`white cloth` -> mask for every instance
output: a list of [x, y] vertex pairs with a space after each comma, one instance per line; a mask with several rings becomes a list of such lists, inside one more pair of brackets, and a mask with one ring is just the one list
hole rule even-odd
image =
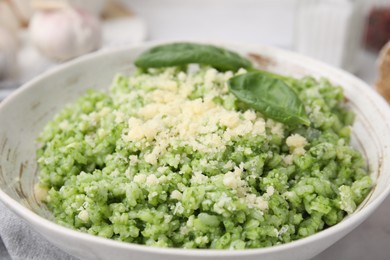
[[5, 260], [76, 260], [76, 258], [70, 256], [50, 243], [43, 237], [32, 229], [29, 225], [22, 220], [7, 208], [0, 201], [0, 259]]

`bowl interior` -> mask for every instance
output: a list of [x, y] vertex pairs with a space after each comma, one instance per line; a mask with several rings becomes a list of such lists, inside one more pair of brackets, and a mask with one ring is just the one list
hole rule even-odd
[[[130, 74], [134, 71], [133, 60], [144, 50], [151, 46], [145, 45], [141, 47], [136, 47], [112, 51], [90, 56], [71, 62], [40, 77], [29, 83], [1, 104], [0, 111], [0, 189], [13, 199], [39, 215], [51, 219], [50, 214], [44, 205], [37, 200], [34, 194], [34, 185], [37, 181], [37, 167], [35, 153], [37, 146], [35, 139], [47, 122], [67, 104], [73, 101], [89, 88], [102, 89], [107, 89], [115, 74], [119, 73]], [[384, 197], [383, 193], [388, 193], [390, 182], [390, 162], [383, 159], [389, 158], [390, 132], [390, 115], [385, 102], [364, 83], [352, 76], [340, 71], [295, 54], [267, 47], [226, 45], [226, 47], [237, 51], [249, 57], [261, 68], [279, 73], [298, 77], [306, 75], [329, 78], [334, 84], [339, 84], [344, 88], [347, 99], [346, 105], [357, 114], [353, 130], [353, 145], [365, 154], [371, 175], [375, 182], [375, 187], [368, 197], [360, 206], [358, 211], [379, 199]]]
[[72, 65], [65, 65], [66, 69], [54, 70], [49, 76], [37, 78], [21, 91], [1, 104], [0, 121], [2, 126], [0, 130], [0, 189], [15, 200], [36, 213], [47, 218], [51, 216], [45, 206], [37, 200], [34, 194], [34, 186], [37, 181], [38, 170], [36, 160], [36, 152], [37, 144], [35, 140], [47, 122], [67, 104], [75, 100], [88, 89], [101, 89], [108, 88], [113, 77], [117, 73], [128, 74], [134, 70], [133, 59], [137, 54], [130, 52], [125, 52], [120, 55], [101, 55], [99, 65], [94, 59], [84, 60]]

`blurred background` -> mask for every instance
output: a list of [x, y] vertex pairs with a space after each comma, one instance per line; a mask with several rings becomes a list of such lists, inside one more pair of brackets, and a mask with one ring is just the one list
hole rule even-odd
[[303, 53], [354, 73], [372, 86], [379, 80], [378, 65], [378, 53], [390, 38], [390, 0], [0, 0], [0, 100], [22, 84], [40, 73], [61, 63], [90, 52], [127, 45], [139, 43], [146, 40], [185, 40], [224, 41], [243, 43], [271, 45]]

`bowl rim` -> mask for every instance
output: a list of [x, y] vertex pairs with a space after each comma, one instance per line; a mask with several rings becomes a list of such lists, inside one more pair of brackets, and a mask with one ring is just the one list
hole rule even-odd
[[[57, 232], [64, 236], [74, 239], [80, 239], [86, 242], [109, 246], [126, 250], [135, 250], [143, 253], [171, 255], [178, 256], [189, 256], [204, 257], [211, 256], [227, 257], [257, 255], [267, 254], [272, 253], [289, 250], [330, 236], [330, 235], [358, 225], [376, 209], [386, 198], [390, 193], [390, 184], [384, 191], [358, 211], [347, 216], [339, 223], [307, 237], [292, 241], [284, 244], [261, 248], [235, 250], [201, 249], [167, 248], [154, 247], [145, 245], [118, 241], [85, 233], [62, 226], [41, 216], [24, 206], [0, 189], [0, 199], [6, 206], [20, 217], [28, 221], [36, 230], [36, 226], [42, 227], [54, 233]], [[26, 83], [25, 83], [0, 103], [0, 114], [2, 109], [16, 97], [27, 89], [31, 88], [45, 78], [69, 68], [79, 63], [85, 62], [111, 55], [118, 52], [131, 51], [138, 48], [143, 49], [152, 47], [161, 44], [177, 42], [190, 42], [226, 46], [238, 50], [247, 50], [266, 49], [272, 52], [282, 55], [288, 59], [299, 59], [301, 62], [305, 62], [305, 67], [312, 65], [319, 69], [328, 71], [329, 73], [342, 75], [347, 80], [355, 83], [362, 88], [363, 92], [372, 97], [379, 111], [388, 111], [383, 116], [390, 122], [390, 108], [386, 101], [365, 82], [353, 75], [340, 69], [295, 52], [266, 45], [258, 44], [189, 40], [165, 40], [163, 41], [151, 41], [123, 46], [118, 48], [106, 49], [79, 57], [56, 67], [48, 70]], [[390, 129], [389, 124], [385, 125]]]

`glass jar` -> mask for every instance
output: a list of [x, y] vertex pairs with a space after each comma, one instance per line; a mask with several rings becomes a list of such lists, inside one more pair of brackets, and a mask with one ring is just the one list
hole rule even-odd
[[295, 23], [295, 38], [294, 40], [295, 50], [301, 53], [321, 60], [338, 67], [354, 72], [358, 69], [356, 60], [358, 52], [360, 51], [364, 26], [364, 0], [298, 0]]
[[390, 0], [375, 0], [369, 3], [368, 10], [368, 17], [366, 25], [365, 36], [365, 47], [370, 50], [379, 51], [390, 39]]

